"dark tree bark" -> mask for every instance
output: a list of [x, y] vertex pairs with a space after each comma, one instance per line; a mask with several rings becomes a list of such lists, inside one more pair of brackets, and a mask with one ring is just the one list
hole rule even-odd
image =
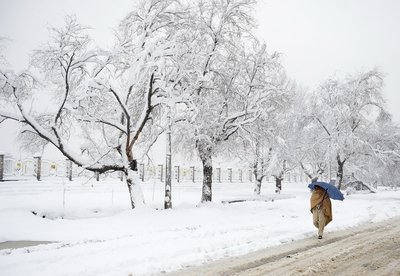
[[130, 200], [132, 209], [134, 209], [136, 204], [135, 203], [133, 199], [133, 187], [134, 183], [132, 178], [130, 176], [129, 178], [129, 173], [126, 173], [126, 181], [130, 197]]
[[258, 168], [258, 164], [255, 164], [253, 168], [253, 173], [255, 177], [255, 181], [254, 192], [255, 195], [260, 195], [261, 193], [261, 189], [262, 181], [264, 177], [262, 173], [259, 172]]
[[337, 171], [337, 181], [338, 185], [337, 186], [340, 191], [342, 185], [343, 179], [343, 172], [344, 164], [346, 160], [346, 159], [343, 160], [343, 162], [338, 154], [337, 157], [337, 162], [338, 166]]
[[280, 193], [282, 189], [282, 182], [283, 178], [279, 177], [275, 177], [276, 187], [275, 192], [279, 194], [280, 194]]
[[203, 167], [203, 178], [202, 197], [201, 202], [211, 202], [212, 200], [212, 167], [211, 162], [205, 161], [205, 163], [202, 159]]
[[256, 195], [260, 195], [261, 193], [261, 186], [263, 177], [260, 178], [256, 177], [255, 176], [255, 181], [254, 194]]
[[281, 192], [282, 188], [282, 180], [284, 179], [284, 175], [287, 171], [287, 169], [286, 160], [283, 160], [282, 167], [282, 169], [278, 175], [272, 175], [275, 177], [276, 187], [275, 192], [279, 194]]
[[202, 162], [203, 168], [203, 178], [202, 195], [201, 202], [211, 202], [212, 200], [212, 147], [207, 142], [201, 141], [197, 141], [196, 146], [197, 149], [199, 153], [200, 158]]

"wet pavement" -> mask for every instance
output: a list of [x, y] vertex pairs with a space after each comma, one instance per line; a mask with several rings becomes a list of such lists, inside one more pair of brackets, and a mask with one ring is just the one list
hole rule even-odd
[[4, 242], [0, 243], [0, 250], [7, 249], [14, 249], [27, 247], [40, 245], [43, 244], [47, 244], [52, 243], [54, 242], [46, 241], [6, 241], [8, 242]]

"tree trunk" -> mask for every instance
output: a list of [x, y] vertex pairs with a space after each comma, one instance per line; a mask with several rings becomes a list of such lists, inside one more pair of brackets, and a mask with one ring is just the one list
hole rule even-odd
[[283, 179], [279, 177], [275, 177], [276, 187], [275, 191], [277, 194], [281, 194], [280, 193], [282, 189], [282, 181]]
[[279, 194], [281, 194], [280, 193], [282, 189], [282, 181], [284, 178], [285, 172], [287, 171], [286, 164], [287, 163], [286, 160], [283, 160], [282, 167], [282, 169], [278, 176], [275, 176], [276, 186], [275, 192]]
[[212, 162], [210, 159], [209, 161], [203, 162], [203, 178], [202, 197], [201, 202], [211, 202], [212, 200]]
[[199, 141], [197, 141], [196, 146], [197, 149], [199, 153], [200, 158], [202, 162], [203, 168], [203, 178], [202, 195], [201, 202], [211, 202], [212, 200], [212, 152], [211, 147], [208, 143]]
[[255, 195], [260, 195], [261, 193], [261, 189], [262, 181], [263, 177], [257, 177], [256, 175], [255, 179], [255, 183], [254, 192]]
[[[131, 165], [131, 167], [127, 169], [126, 174], [126, 181], [128, 188], [130, 196], [132, 210], [133, 209], [144, 205], [144, 198], [143, 193], [141, 189], [139, 176], [138, 174], [137, 167]], [[136, 164], [136, 161], [134, 160]]]
[[261, 188], [263, 176], [262, 173], [259, 172], [258, 166], [258, 162], [257, 160], [253, 168], [253, 173], [255, 177], [255, 181], [254, 192], [255, 195], [260, 195], [261, 193]]
[[164, 205], [164, 209], [168, 209], [172, 208], [172, 196], [171, 189], [172, 191], [171, 176], [172, 171], [171, 164], [171, 117], [170, 110], [169, 108], [168, 115], [168, 128], [166, 134], [167, 141], [166, 142], [166, 171], [165, 192]]
[[340, 158], [339, 154], [337, 157], [337, 162], [338, 166], [337, 171], [337, 181], [338, 185], [337, 186], [339, 190], [341, 189], [343, 178], [343, 170], [345, 161], [341, 161]]

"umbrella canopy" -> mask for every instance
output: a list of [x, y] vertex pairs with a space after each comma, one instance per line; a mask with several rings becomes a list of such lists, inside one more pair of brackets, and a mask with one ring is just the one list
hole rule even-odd
[[338, 188], [335, 187], [335, 186], [325, 182], [314, 182], [310, 184], [307, 187], [313, 190], [317, 186], [321, 187], [322, 188], [327, 191], [328, 196], [332, 199], [337, 200], [344, 200], [344, 196], [343, 195]]

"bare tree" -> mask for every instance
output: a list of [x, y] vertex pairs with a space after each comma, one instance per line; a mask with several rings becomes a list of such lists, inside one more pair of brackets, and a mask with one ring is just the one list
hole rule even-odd
[[[33, 65], [40, 70], [44, 78], [39, 82], [28, 73], [15, 74], [2, 71], [0, 76], [2, 99], [15, 106], [14, 110], [1, 109], [0, 113], [1, 119], [11, 119], [30, 125], [30, 131], [55, 146], [65, 156], [79, 166], [87, 170], [102, 173], [109, 171], [121, 171], [125, 173], [132, 209], [144, 203], [137, 172], [137, 159], [146, 149], [161, 131], [157, 124], [159, 109], [165, 97], [162, 79], [166, 59], [174, 55], [171, 32], [175, 21], [176, 1], [140, 1], [135, 11], [127, 15], [121, 22], [117, 30], [117, 40], [114, 49], [107, 51], [90, 50], [90, 39], [85, 33], [85, 28], [78, 24], [74, 17], [68, 17], [64, 29], [52, 29], [53, 40], [47, 45], [36, 51], [33, 57]], [[53, 93], [53, 99], [49, 104], [50, 108], [46, 110], [33, 105], [34, 96], [39, 93], [49, 93]]]

